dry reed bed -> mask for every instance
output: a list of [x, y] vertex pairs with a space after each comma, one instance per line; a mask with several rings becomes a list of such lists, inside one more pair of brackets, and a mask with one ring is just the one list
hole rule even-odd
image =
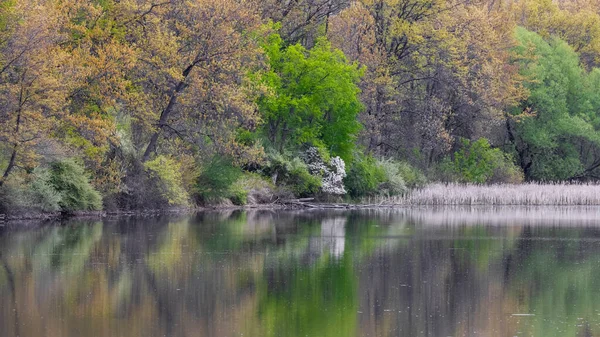
[[550, 205], [571, 206], [578, 205], [600, 205], [600, 184], [540, 184], [532, 183], [516, 185], [508, 184], [485, 185], [445, 184], [435, 183], [419, 189], [415, 189], [405, 196], [385, 199], [380, 201], [381, 204], [390, 205], [529, 205], [527, 206]]

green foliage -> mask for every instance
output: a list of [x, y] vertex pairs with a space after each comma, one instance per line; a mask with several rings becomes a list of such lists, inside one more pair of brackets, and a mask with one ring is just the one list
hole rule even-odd
[[403, 161], [394, 161], [395, 165], [400, 175], [403, 179], [405, 183], [407, 188], [415, 188], [424, 186], [427, 182], [427, 179], [423, 173], [419, 170], [408, 163]]
[[298, 157], [294, 157], [290, 158], [277, 152], [270, 152], [268, 155], [268, 163], [266, 168], [265, 166], [265, 173], [271, 176], [276, 184], [285, 186], [291, 190], [296, 196], [306, 196], [313, 195], [319, 192], [322, 182], [320, 176], [311, 175], [305, 162]]
[[259, 204], [269, 203], [273, 201], [274, 195], [278, 192], [276, 187], [269, 178], [256, 173], [244, 172], [244, 174], [235, 186], [238, 186], [246, 192], [246, 203]]
[[496, 155], [495, 154], [501, 151], [497, 149], [492, 149], [487, 139], [481, 138], [479, 140], [472, 142], [465, 139], [461, 139], [462, 145], [461, 149], [454, 154], [454, 166], [456, 170], [460, 175], [462, 179], [468, 182], [483, 183], [489, 180], [493, 173]]
[[27, 186], [27, 190], [26, 195], [29, 195], [29, 202], [31, 207], [38, 208], [44, 212], [50, 212], [59, 211], [61, 208], [60, 204], [62, 197], [60, 193], [55, 189], [51, 183], [51, 174], [48, 169], [39, 167], [33, 170], [31, 181]]
[[225, 198], [231, 198], [234, 203], [240, 204], [245, 203], [246, 197], [242, 195], [242, 191], [234, 186], [242, 176], [243, 172], [240, 168], [233, 165], [231, 159], [215, 156], [212, 160], [205, 164], [197, 180], [196, 189], [198, 200], [204, 203], [211, 202], [217, 202]]
[[10, 177], [0, 189], [0, 212], [5, 213], [14, 213], [22, 211], [49, 212], [60, 211], [60, 206], [61, 196], [50, 183], [50, 172], [46, 169], [40, 168], [36, 168], [32, 174], [28, 175], [14, 175]]
[[438, 166], [438, 179], [446, 181], [458, 181], [472, 183], [498, 183], [502, 182], [513, 183], [520, 183], [523, 179], [520, 169], [512, 162], [511, 158], [499, 149], [491, 147], [487, 139], [481, 138], [476, 141], [471, 141], [464, 139], [461, 140], [461, 147], [458, 151], [454, 153], [454, 160], [447, 158]]
[[286, 182], [290, 185], [293, 192], [299, 196], [306, 196], [318, 193], [321, 186], [321, 178], [310, 174], [306, 165], [302, 160], [295, 156], [291, 161], [286, 174]]
[[3, 206], [5, 212], [46, 212], [63, 211], [67, 212], [93, 210], [102, 210], [102, 200], [100, 194], [93, 188], [83, 167], [72, 159], [52, 162], [49, 169], [40, 167], [36, 168], [31, 175], [12, 175], [0, 189], [0, 202]]
[[63, 211], [67, 212], [93, 210], [102, 210], [102, 200], [100, 195], [90, 183], [89, 178], [83, 167], [72, 158], [51, 163], [49, 168], [37, 167], [30, 175], [20, 174], [12, 175], [0, 189], [0, 203], [5, 212], [46, 212]]
[[188, 205], [189, 196], [184, 187], [181, 164], [171, 157], [170, 157], [160, 155], [151, 161], [144, 163], [145, 167], [153, 177], [157, 179], [162, 196], [167, 200], [170, 205]]
[[353, 198], [380, 195], [386, 196], [403, 194], [407, 192], [409, 188], [415, 188], [423, 185], [427, 182], [425, 176], [415, 168], [405, 162], [389, 159], [376, 159], [371, 156], [366, 156], [356, 153], [354, 162], [351, 165], [347, 177], [343, 180], [349, 195]]
[[238, 185], [233, 185], [229, 193], [228, 199], [235, 205], [240, 206], [246, 205], [248, 202], [248, 191]]
[[268, 88], [268, 93], [259, 98], [258, 103], [265, 122], [262, 130], [269, 143], [281, 152], [285, 149], [295, 150], [305, 143], [326, 148], [331, 155], [339, 156], [346, 161], [350, 159], [360, 125], [356, 118], [363, 106], [358, 98], [359, 90], [357, 86], [363, 71], [355, 64], [350, 64], [341, 51], [333, 49], [325, 38], [321, 38], [311, 50], [307, 50], [299, 44], [287, 46], [278, 34], [272, 34], [264, 46], [270, 65], [270, 70], [260, 76], [264, 85]]
[[[485, 2], [462, 2], [450, 5], [445, 1], [353, 1], [351, 6], [323, 6], [314, 1], [253, 1], [219, 0], [169, 1], [151, 8], [152, 19], [139, 26], [128, 23], [149, 9], [146, 2], [109, 0], [71, 1], [0, 0], [0, 141], [0, 175], [10, 178], [1, 181], [4, 208], [68, 211], [99, 208], [100, 202], [79, 162], [93, 171], [93, 184], [105, 194], [104, 207], [137, 209], [187, 205], [192, 192], [203, 202], [218, 202], [229, 197], [236, 205], [268, 200], [280, 191], [301, 196], [344, 193], [339, 183], [348, 166], [346, 183], [351, 196], [400, 193], [425, 184], [425, 176], [407, 163], [391, 160], [377, 160], [364, 153], [353, 159], [357, 147], [407, 160], [421, 168], [436, 168], [437, 179], [477, 183], [516, 182], [523, 180], [600, 180], [600, 73], [600, 5], [595, 1], [524, 0], [506, 7]], [[55, 163], [45, 169], [34, 167], [70, 152], [78, 162]], [[456, 145], [456, 139], [477, 135], [503, 144], [502, 151], [492, 148], [485, 138]], [[271, 177], [274, 185], [245, 174], [243, 168]], [[318, 160], [310, 161], [306, 149], [318, 148]], [[269, 154], [264, 165], [264, 149], [273, 149], [279, 154]], [[203, 158], [214, 158], [210, 162], [196, 165]], [[281, 24], [269, 24], [269, 19], [282, 20]], [[232, 161], [214, 157], [226, 154]]]
[[598, 71], [594, 70], [588, 75], [581, 66], [578, 54], [565, 42], [557, 38], [553, 38], [547, 41], [537, 34], [518, 27], [516, 34], [519, 45], [515, 50], [522, 58], [519, 63], [522, 75], [529, 79], [525, 84], [531, 95], [515, 109], [516, 113], [525, 111], [531, 114], [516, 126], [515, 149], [519, 156], [528, 179], [541, 180], [564, 180], [584, 175], [595, 160], [588, 154], [600, 151], [600, 135], [595, 131], [599, 128], [597, 111], [600, 107]]
[[102, 199], [99, 193], [93, 187], [90, 183], [89, 177], [82, 166], [73, 159], [65, 159], [67, 160], [57, 161], [50, 164], [49, 183], [61, 196], [60, 204], [62, 211], [69, 212], [83, 210], [102, 210]]
[[492, 157], [493, 173], [490, 180], [487, 182], [492, 183], [502, 183], [519, 184], [524, 182], [524, 176], [523, 172], [519, 166], [515, 165], [514, 161], [511, 156], [499, 150], [497, 151], [493, 151]]
[[[0, 1], [0, 34], [4, 33], [8, 30], [10, 21], [12, 14], [13, 7], [16, 5], [16, 0], [4, 0]], [[2, 45], [5, 41], [1, 41]]]
[[397, 162], [390, 159], [382, 159], [377, 162], [377, 165], [382, 169], [385, 174], [385, 180], [379, 185], [378, 190], [378, 194], [389, 195], [397, 195], [405, 193], [407, 190], [407, 185], [400, 169], [400, 166]]
[[372, 156], [366, 156], [355, 154], [354, 159], [347, 174], [347, 176], [344, 180], [344, 184], [348, 192], [351, 197], [358, 197], [371, 195], [375, 195], [379, 192], [378, 189], [381, 183], [387, 181], [386, 172], [377, 162]]
[[430, 174], [430, 177], [432, 180], [446, 182], [455, 182], [462, 181], [459, 173], [458, 173], [450, 156], [448, 156], [443, 158], [440, 162], [437, 163]]

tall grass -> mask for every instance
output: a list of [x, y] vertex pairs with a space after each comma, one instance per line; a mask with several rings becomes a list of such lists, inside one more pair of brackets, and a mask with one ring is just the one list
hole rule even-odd
[[528, 183], [515, 185], [511, 184], [482, 185], [462, 184], [445, 184], [437, 183], [413, 190], [404, 196], [378, 199], [370, 202], [385, 205], [515, 205], [535, 206], [540, 205], [559, 205], [563, 206], [582, 205], [600, 205], [600, 184], [569, 184], [565, 183], [547, 184]]

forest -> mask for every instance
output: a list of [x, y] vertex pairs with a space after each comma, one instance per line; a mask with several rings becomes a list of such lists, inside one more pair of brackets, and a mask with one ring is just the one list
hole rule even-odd
[[208, 205], [238, 205], [268, 203], [284, 198], [313, 197], [323, 200], [359, 200], [366, 197], [399, 195], [434, 181], [480, 184], [539, 182], [594, 182], [600, 178], [600, 3], [593, 0], [21, 0], [0, 0], [0, 213], [154, 209]]

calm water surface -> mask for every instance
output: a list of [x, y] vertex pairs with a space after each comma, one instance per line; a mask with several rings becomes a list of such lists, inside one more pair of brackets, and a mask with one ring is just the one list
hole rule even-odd
[[322, 212], [258, 211], [254, 212], [205, 213], [183, 217], [82, 221], [41, 225], [19, 224], [0, 226], [0, 336], [86, 337], [91, 336], [311, 336], [600, 336], [600, 208], [464, 209], [465, 208]]

